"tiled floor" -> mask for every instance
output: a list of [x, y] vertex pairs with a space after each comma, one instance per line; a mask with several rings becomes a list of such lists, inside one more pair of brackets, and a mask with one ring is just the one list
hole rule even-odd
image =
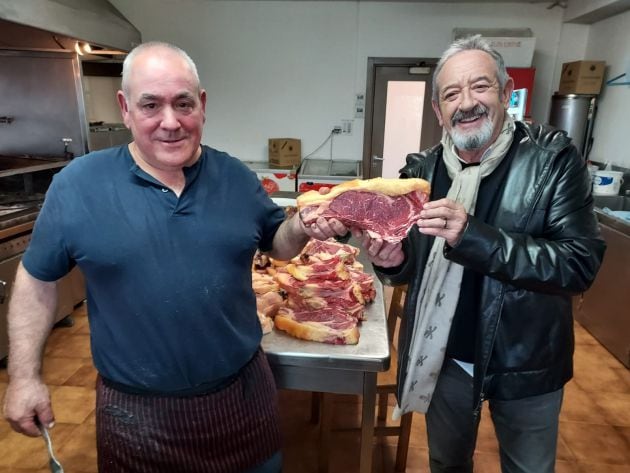
[[[576, 324], [575, 378], [567, 386], [561, 421], [557, 473], [630, 473], [630, 373], [581, 327]], [[68, 473], [84, 473], [95, 472], [94, 384], [96, 375], [91, 363], [89, 349], [89, 333], [84, 305], [75, 310], [73, 327], [54, 329], [46, 348], [44, 379], [50, 386], [57, 422], [52, 434], [59, 457]], [[315, 473], [317, 469], [317, 426], [310, 423], [310, 393], [282, 391], [280, 395], [284, 439], [285, 473]], [[43, 440], [26, 438], [13, 432], [5, 421], [0, 421], [0, 473], [46, 473], [47, 460]], [[334, 432], [330, 462], [330, 473], [350, 473], [358, 471], [358, 432], [338, 430]], [[476, 456], [476, 472], [491, 473], [499, 472], [497, 446], [488, 417], [484, 415], [481, 425]], [[407, 472], [427, 472], [426, 439], [422, 417], [415, 414]], [[336, 396], [334, 426], [341, 427], [359, 426], [359, 399], [353, 396]], [[395, 438], [375, 441], [374, 472], [391, 472], [395, 457]], [[0, 397], [4, 392], [7, 380], [6, 370], [0, 371]]]

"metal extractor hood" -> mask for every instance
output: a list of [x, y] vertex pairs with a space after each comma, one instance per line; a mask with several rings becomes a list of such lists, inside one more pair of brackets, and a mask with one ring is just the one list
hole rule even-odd
[[107, 0], [1, 0], [0, 5], [0, 18], [11, 22], [36, 28], [79, 40], [124, 51], [128, 51], [141, 42], [140, 32]]

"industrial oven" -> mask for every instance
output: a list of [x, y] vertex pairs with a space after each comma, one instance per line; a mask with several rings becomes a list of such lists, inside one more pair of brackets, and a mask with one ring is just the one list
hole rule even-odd
[[[24, 252], [30, 241], [33, 226], [42, 204], [46, 190], [54, 173], [70, 161], [64, 157], [50, 158], [23, 156], [0, 156], [0, 360], [5, 360], [8, 350], [7, 324], [6, 320], [9, 298], [16, 271]], [[70, 273], [57, 282], [58, 304], [55, 321], [58, 322], [70, 315], [73, 310], [85, 297], [84, 280], [78, 268], [74, 268]]]
[[[53, 175], [69, 163], [73, 157], [87, 152], [87, 127], [81, 82], [80, 65], [76, 54], [65, 51], [31, 50], [0, 50], [0, 178], [0, 361], [7, 357], [7, 330], [6, 317], [9, 298], [17, 267], [30, 240], [33, 227]], [[85, 298], [84, 282], [77, 268], [57, 283], [58, 299], [57, 321], [69, 315], [75, 306]]]

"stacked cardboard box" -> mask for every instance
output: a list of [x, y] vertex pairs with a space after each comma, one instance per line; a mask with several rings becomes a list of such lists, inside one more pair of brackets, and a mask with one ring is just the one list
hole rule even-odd
[[273, 168], [286, 168], [299, 167], [301, 160], [301, 140], [292, 138], [270, 138], [268, 141], [268, 147], [269, 165]]
[[563, 64], [559, 87], [559, 94], [565, 95], [568, 94], [575, 94], [596, 95], [600, 93], [604, 75], [605, 65], [605, 61], [576, 61]]

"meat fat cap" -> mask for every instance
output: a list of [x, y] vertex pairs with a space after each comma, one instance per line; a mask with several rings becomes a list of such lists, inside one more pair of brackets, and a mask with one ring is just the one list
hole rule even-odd
[[309, 191], [297, 197], [297, 204], [300, 209], [310, 205], [316, 205], [333, 199], [344, 192], [351, 191], [364, 191], [380, 193], [391, 196], [398, 196], [410, 193], [410, 192], [419, 191], [426, 194], [430, 193], [430, 183], [424, 179], [416, 178], [401, 179], [395, 178], [379, 178], [365, 180], [357, 179], [344, 182], [331, 188], [330, 193], [321, 195], [317, 190]]

